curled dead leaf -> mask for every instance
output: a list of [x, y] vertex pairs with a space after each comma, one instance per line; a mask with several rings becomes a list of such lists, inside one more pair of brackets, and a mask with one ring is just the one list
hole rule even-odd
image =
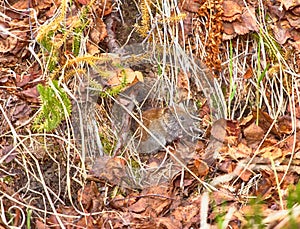
[[294, 15], [290, 13], [288, 13], [286, 17], [290, 25], [296, 29], [300, 29], [300, 17], [298, 15]]
[[258, 26], [255, 19], [255, 8], [251, 7], [249, 7], [244, 9], [242, 14], [241, 16], [241, 20], [237, 20], [233, 22], [234, 31], [239, 35], [243, 35], [248, 33], [251, 31], [258, 31]]
[[294, 15], [300, 16], [300, 5], [299, 5], [295, 7], [291, 10]]
[[21, 103], [17, 105], [16, 106], [12, 116], [12, 120], [13, 122], [20, 119], [29, 119], [29, 116], [31, 112], [32, 111], [30, 106], [29, 106], [25, 103]]
[[8, 37], [4, 39], [5, 38], [0, 39], [0, 53], [5, 53], [10, 52], [15, 49], [16, 46], [18, 42], [16, 37], [8, 36]]
[[254, 31], [258, 32], [258, 24], [256, 23], [255, 8], [250, 6], [246, 8], [244, 8], [242, 15], [242, 19], [243, 23], [250, 31]]
[[288, 10], [295, 7], [300, 5], [300, 0], [279, 0], [286, 10]]
[[228, 0], [223, 2], [223, 20], [231, 22], [236, 20], [239, 19], [242, 13], [242, 8], [238, 3], [234, 1]]
[[104, 40], [104, 39], [107, 35], [106, 25], [104, 23], [101, 18], [97, 17], [98, 18], [94, 19], [93, 26], [92, 24], [89, 36], [91, 39], [95, 44], [99, 44], [100, 42]]
[[289, 39], [291, 35], [290, 34], [289, 29], [285, 28], [279, 24], [277, 23], [276, 27], [275, 25], [271, 26], [273, 30], [275, 39], [276, 39], [279, 44], [284, 44]]

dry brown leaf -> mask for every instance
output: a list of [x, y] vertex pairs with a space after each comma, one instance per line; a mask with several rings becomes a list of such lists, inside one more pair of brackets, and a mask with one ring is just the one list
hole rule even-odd
[[119, 77], [119, 71], [115, 70], [110, 70], [112, 71], [105, 71], [105, 74], [109, 75], [109, 77], [106, 83], [107, 85], [111, 87], [111, 88], [116, 87], [121, 85], [122, 79], [123, 78]]
[[79, 228], [94, 229], [101, 227], [101, 224], [97, 221], [90, 215], [88, 216], [82, 217], [77, 221], [75, 221], [75, 223], [72, 223], [73, 228], [74, 227], [73, 225], [75, 224], [76, 225], [75, 228]]
[[234, 194], [235, 193], [233, 193], [227, 189], [223, 188], [219, 188], [218, 191], [214, 191], [211, 198], [213, 199], [216, 204], [216, 205], [220, 205], [226, 202], [228, 202], [233, 201], [237, 199]]
[[257, 206], [249, 205], [245, 205], [241, 206], [240, 211], [245, 215], [249, 216], [253, 216], [255, 213], [254, 211], [259, 207], [262, 213], [263, 213], [268, 209], [268, 205], [266, 204], [261, 203]]
[[12, 36], [8, 36], [4, 38], [5, 37], [1, 36], [3, 38], [1, 39], [0, 40], [0, 53], [4, 53], [11, 52], [15, 49], [18, 43], [18, 42], [17, 38]]
[[17, 105], [16, 106], [12, 115], [12, 119], [11, 119], [14, 123], [17, 120], [23, 120], [23, 121], [30, 118], [30, 115], [32, 111], [31, 107], [26, 104], [26, 103], [23, 102]]
[[199, 213], [200, 209], [199, 206], [196, 206], [192, 204], [185, 206], [180, 206], [175, 209], [176, 210], [172, 212], [172, 216], [177, 220], [184, 223], [187, 223], [192, 221], [194, 217], [197, 217], [198, 221], [199, 219]]
[[14, 148], [13, 145], [6, 145], [5, 147], [4, 145], [2, 149], [0, 149], [0, 156], [2, 160], [4, 160], [5, 163], [8, 163], [15, 159], [18, 154], [19, 154], [17, 150], [13, 149]]
[[119, 79], [123, 79], [125, 76], [127, 84], [131, 84], [139, 81], [143, 82], [143, 74], [139, 71], [135, 71], [130, 68], [125, 68], [121, 70], [118, 75]]
[[87, 50], [90, 55], [92, 55], [92, 56], [100, 53], [100, 50], [98, 46], [93, 44], [94, 43], [88, 42], [87, 41], [86, 47], [87, 45]]
[[195, 159], [194, 164], [195, 168], [197, 169], [197, 173], [194, 173], [199, 177], [205, 176], [207, 175], [209, 171], [209, 167], [208, 166], [204, 161], [197, 159]]
[[287, 39], [291, 38], [289, 37], [291, 36], [288, 28], [285, 28], [278, 24], [275, 26], [273, 25], [271, 26], [273, 30], [275, 39], [276, 39], [279, 44], [283, 44], [286, 43]]
[[113, 5], [112, 0], [97, 0], [97, 3], [92, 5], [93, 11], [94, 12], [96, 12], [96, 15], [99, 15], [99, 17], [102, 17], [107, 15], [111, 13], [112, 11]]
[[145, 212], [149, 205], [150, 205], [149, 203], [149, 199], [147, 198], [142, 198], [135, 203], [128, 207], [129, 210], [135, 213], [140, 213]]
[[[85, 186], [81, 189], [78, 192], [77, 198], [79, 202], [83, 207], [83, 208], [89, 212], [91, 212], [92, 205], [96, 202], [100, 195], [100, 194], [98, 191], [98, 189], [96, 183], [92, 181], [91, 183]], [[99, 209], [93, 209], [96, 210], [101, 210]]]
[[299, 41], [300, 39], [300, 34], [299, 29], [292, 29], [290, 32], [291, 39], [295, 41]]
[[269, 0], [266, 4], [268, 8], [268, 10], [273, 19], [273, 21], [276, 21], [276, 17], [281, 18], [279, 19], [283, 18], [286, 12], [285, 10], [280, 10], [279, 7], [281, 6], [277, 5], [272, 5], [272, 4]]
[[[224, 22], [223, 21], [223, 26], [224, 32], [226, 35], [227, 36], [234, 36], [236, 35], [234, 29], [233, 25], [232, 23]], [[228, 40], [226, 39], [222, 38], [225, 40]]]
[[241, 129], [238, 121], [232, 120], [227, 120], [226, 132], [227, 137], [226, 135], [225, 141], [228, 145], [232, 146], [233, 145], [237, 145], [241, 137]]
[[[264, 131], [266, 133], [272, 125], [274, 121], [274, 119], [270, 117], [270, 115], [268, 113], [261, 110], [259, 110], [258, 114], [256, 110], [253, 110], [253, 116], [254, 120], [257, 120], [257, 114], [258, 116], [258, 124]], [[275, 123], [272, 128], [270, 132], [272, 134], [276, 136], [279, 136], [279, 134], [277, 130], [277, 126]]]
[[32, 82], [33, 80], [35, 85], [40, 83], [43, 84], [45, 83], [42, 81], [38, 81], [37, 79], [42, 75], [42, 71], [40, 70], [38, 70], [33, 73], [29, 74], [24, 74], [20, 75], [18, 73], [15, 78], [15, 83], [17, 87], [20, 87], [25, 88], [29, 86], [32, 87]]
[[213, 123], [211, 131], [211, 136], [217, 140], [221, 142], [224, 142], [226, 135], [227, 120], [223, 119], [221, 119], [217, 120], [217, 121]]
[[86, 5], [90, 3], [90, 0], [77, 0], [75, 1], [83, 5]]
[[94, 21], [93, 25], [91, 25], [91, 27], [90, 31], [89, 36], [91, 39], [95, 44], [99, 44], [100, 42], [104, 40], [104, 39], [107, 35], [106, 26], [102, 20], [101, 18], [97, 17]]
[[253, 172], [251, 172], [251, 171], [247, 169], [245, 170], [243, 167], [237, 166], [235, 170], [234, 169], [234, 174], [236, 174], [239, 178], [245, 182], [249, 181], [252, 176], [253, 176]]
[[228, 153], [231, 157], [232, 158], [236, 160], [239, 159], [244, 159], [248, 158], [252, 155], [253, 151], [252, 149], [245, 144], [244, 143], [240, 143], [236, 146], [233, 146], [228, 149]]
[[250, 6], [243, 10], [242, 19], [243, 23], [250, 31], [254, 31], [258, 32], [258, 25], [256, 21], [255, 12], [255, 8]]
[[225, 142], [231, 145], [236, 144], [239, 140], [241, 132], [241, 130], [237, 121], [231, 120], [219, 119], [213, 123], [211, 131], [211, 137], [221, 142]]
[[125, 88], [122, 89], [125, 90], [126, 88], [132, 86], [130, 85], [140, 81], [143, 82], [143, 75], [141, 72], [137, 71], [133, 71], [133, 70], [129, 68], [125, 68], [123, 69], [118, 69], [114, 71], [105, 71], [107, 72], [105, 73], [110, 75], [108, 80], [105, 84], [113, 88], [114, 87], [120, 86], [124, 80], [125, 79], [128, 86]]
[[224, 9], [223, 16], [223, 20], [226, 21], [232, 22], [233, 21], [240, 18], [243, 9], [242, 8], [236, 1], [226, 0], [223, 3], [223, 11]]
[[155, 228], [172, 229], [182, 228], [182, 224], [177, 220], [173, 218], [167, 217], [159, 217], [155, 219], [156, 223], [156, 227]]
[[[187, 140], [181, 139], [180, 141], [176, 142], [174, 150], [171, 149], [171, 152], [181, 161], [185, 163], [190, 161], [196, 158], [196, 150], [197, 144], [194, 142]], [[177, 164], [179, 163], [174, 160], [174, 163]], [[164, 160], [163, 157], [162, 160]]]
[[250, 66], [246, 71], [243, 76], [244, 79], [248, 79], [253, 77], [253, 70]]
[[290, 154], [294, 151], [295, 152], [299, 151], [300, 147], [300, 132], [298, 131], [297, 130], [296, 136], [292, 135], [288, 137], [282, 141], [280, 143], [278, 147], [280, 147], [282, 149], [284, 156]]
[[258, 26], [255, 19], [255, 8], [251, 7], [247, 8], [249, 9], [246, 8], [245, 7], [241, 16], [241, 20], [237, 20], [232, 23], [234, 28], [234, 31], [239, 35], [243, 35], [248, 33], [251, 31], [258, 31]]
[[300, 0], [279, 0], [279, 2], [281, 2], [286, 10], [290, 10], [289, 9], [300, 5]]
[[254, 119], [253, 120], [253, 115], [251, 114], [246, 117], [243, 117], [240, 122], [240, 126], [247, 126], [251, 124]]
[[138, 194], [136, 193], [131, 193], [129, 196], [125, 197], [123, 195], [119, 194], [114, 197], [110, 202], [110, 206], [111, 206], [116, 209], [120, 209], [124, 208], [127, 209], [129, 205], [130, 206], [132, 205], [137, 201], [138, 197]]
[[35, 227], [38, 229], [50, 229], [50, 227], [46, 225], [46, 224], [42, 222], [38, 219], [35, 221]]
[[256, 124], [254, 121], [252, 124], [247, 127], [243, 130], [243, 133], [247, 141], [255, 142], [259, 142], [263, 139], [265, 132], [260, 126], [256, 125]]
[[300, 5], [299, 5], [295, 7], [290, 11], [295, 15], [300, 16]]
[[199, 2], [198, 2], [194, 0], [187, 0], [183, 1], [179, 1], [181, 5], [181, 8], [186, 11], [194, 13], [197, 13], [199, 9], [200, 5]]
[[265, 200], [271, 198], [273, 194], [274, 190], [274, 186], [272, 182], [272, 180], [273, 178], [273, 180], [275, 184], [275, 179], [274, 177], [272, 178], [271, 179], [266, 175], [265, 175], [263, 171], [263, 176], [259, 181], [257, 184], [257, 188], [254, 192], [254, 195], [261, 196], [262, 200]]
[[294, 15], [290, 13], [289, 12], [286, 16], [287, 19], [290, 25], [296, 29], [300, 29], [300, 17], [298, 15]]
[[116, 157], [112, 158], [108, 156], [103, 156], [103, 157], [96, 159], [92, 168], [90, 172], [90, 174], [102, 180], [110, 182], [112, 184], [117, 185], [121, 185], [128, 180], [126, 169], [126, 160], [120, 157]]
[[239, 35], [244, 35], [250, 32], [250, 30], [245, 26], [246, 25], [238, 21], [235, 21], [232, 23], [235, 33]]
[[226, 160], [222, 160], [218, 165], [218, 169], [223, 172], [228, 173], [229, 173], [233, 172], [235, 167], [236, 167], [236, 162], [235, 164], [232, 160], [228, 159], [224, 159]]
[[17, 1], [13, 4], [13, 8], [16, 9], [23, 10], [28, 9], [29, 6], [27, 5], [29, 4], [28, 1], [24, 0], [19, 0], [21, 1]]
[[18, 95], [25, 100], [32, 103], [39, 103], [40, 99], [39, 101], [39, 94], [36, 87], [32, 87], [34, 88], [30, 88], [26, 90], [19, 92]]
[[144, 215], [151, 215], [155, 217], [162, 213], [165, 210], [170, 206], [172, 200], [171, 199], [171, 191], [169, 186], [165, 185], [162, 184], [158, 186], [154, 186], [147, 188], [144, 189], [141, 194], [142, 196], [137, 202], [132, 205], [128, 207], [129, 210], [136, 213], [141, 213]]
[[[78, 214], [73, 207], [65, 206], [60, 206], [57, 210], [58, 213], [61, 213], [67, 216], [72, 215], [70, 216], [74, 216], [78, 215]], [[51, 228], [59, 229], [60, 227], [56, 217], [53, 213], [47, 220], [47, 223], [50, 227]], [[67, 217], [61, 217], [61, 219], [64, 225], [69, 225], [73, 223], [73, 218]]]
[[267, 158], [274, 161], [275, 160], [283, 157], [283, 154], [281, 149], [276, 146], [272, 146], [270, 147], [266, 147], [260, 150], [259, 152], [263, 158]]
[[[284, 134], [291, 134], [293, 130], [292, 124], [292, 120], [290, 116], [286, 115], [284, 116], [279, 117], [277, 122], [278, 128], [279, 133]], [[296, 128], [300, 129], [300, 124], [299, 120], [296, 120]]]

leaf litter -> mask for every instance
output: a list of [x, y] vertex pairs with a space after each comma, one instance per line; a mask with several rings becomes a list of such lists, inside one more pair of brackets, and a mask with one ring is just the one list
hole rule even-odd
[[[132, 187], [132, 172], [127, 165], [136, 166], [132, 158], [125, 155], [110, 156], [106, 155], [96, 159], [93, 163], [87, 164], [88, 175], [84, 176], [79, 154], [73, 149], [71, 159], [71, 169], [67, 170], [66, 146], [63, 140], [52, 136], [46, 141], [43, 135], [30, 139], [31, 132], [27, 129], [32, 117], [38, 108], [39, 98], [36, 87], [40, 83], [45, 84], [46, 80], [40, 65], [35, 62], [31, 55], [32, 49], [31, 43], [36, 35], [37, 25], [45, 22], [55, 15], [62, 1], [49, 1], [35, 2], [19, 1], [10, 5], [6, 3], [0, 17], [1, 39], [0, 44], [1, 128], [0, 135], [1, 177], [0, 188], [2, 197], [1, 204], [4, 213], [15, 215], [12, 223], [1, 219], [1, 226], [15, 226], [24, 225], [22, 212], [26, 212], [26, 208], [34, 210], [31, 222], [37, 228], [60, 228], [61, 226], [79, 228], [199, 228], [204, 225], [217, 229], [218, 219], [223, 218], [223, 227], [247, 228], [247, 219], [255, 214], [252, 209], [256, 206], [260, 209], [262, 222], [270, 228], [285, 228], [292, 223], [283, 219], [287, 217], [286, 206], [287, 193], [291, 185], [297, 185], [299, 178], [299, 141], [299, 99], [296, 94], [294, 102], [298, 104], [295, 108], [296, 116], [292, 115], [291, 108], [287, 109], [285, 115], [275, 118], [262, 109], [258, 110], [253, 109], [240, 120], [220, 119], [211, 125], [209, 102], [204, 101], [198, 114], [206, 131], [203, 139], [198, 139], [195, 144], [187, 147], [187, 143], [176, 141], [169, 151], [181, 161], [188, 161], [187, 167], [190, 172], [184, 171], [178, 161], [173, 160], [175, 171], [171, 177], [156, 185]], [[210, 30], [210, 40], [214, 34], [224, 41], [259, 31], [260, 27], [255, 12], [260, 4], [256, 1], [227, 1], [216, 1], [215, 7], [222, 6], [222, 15], [218, 19], [212, 18], [224, 28], [223, 34], [217, 34], [218, 28]], [[291, 45], [295, 50], [299, 50], [299, 3], [295, 1], [267, 1], [263, 4], [271, 17], [269, 27], [278, 43], [284, 47]], [[102, 16], [113, 14], [113, 1], [97, 1], [98, 4], [83, 0], [75, 2], [73, 12], [67, 18], [70, 22], [78, 20], [77, 12], [91, 3], [96, 16], [90, 19], [90, 31], [85, 33], [90, 39], [87, 45], [88, 52], [93, 55], [101, 52], [97, 45], [106, 46], [116, 38], [108, 35], [115, 29], [110, 31]], [[183, 23], [184, 30], [192, 34], [194, 29], [192, 19], [210, 12], [212, 6], [206, 5], [199, 1], [180, 1], [182, 10], [187, 16]], [[154, 169], [165, 160], [165, 151], [154, 155], [146, 155], [142, 162], [148, 170]], [[189, 95], [189, 79], [192, 77], [180, 72], [177, 86], [184, 92], [180, 95], [186, 99]], [[128, 76], [129, 84], [143, 80], [145, 74], [128, 67], [122, 72]], [[45, 195], [43, 186], [38, 175], [41, 168], [47, 186], [51, 189], [51, 197], [54, 201], [54, 207], [45, 200], [39, 201]], [[121, 84], [120, 72], [116, 72], [106, 83], [108, 88]], [[205, 64], [213, 69], [220, 69], [221, 63], [216, 59], [212, 62], [213, 56], [208, 56]], [[249, 68], [240, 76], [246, 81], [253, 79], [254, 69]], [[199, 181], [208, 181], [214, 187], [208, 196]], [[12, 130], [16, 130], [22, 138], [23, 145], [17, 148], [15, 144], [16, 138]], [[72, 192], [67, 192], [67, 172], [72, 178]], [[30, 183], [36, 195], [28, 194], [23, 184]], [[205, 48], [219, 52], [214, 44], [207, 43]], [[263, 202], [257, 205], [247, 204], [252, 198]], [[35, 159], [39, 160], [40, 168], [33, 168]], [[66, 193], [71, 194], [72, 198], [66, 198]], [[295, 217], [296, 222], [299, 226], [299, 217]], [[61, 34], [56, 34], [56, 40], [60, 38]], [[281, 216], [270, 217], [275, 213]]]

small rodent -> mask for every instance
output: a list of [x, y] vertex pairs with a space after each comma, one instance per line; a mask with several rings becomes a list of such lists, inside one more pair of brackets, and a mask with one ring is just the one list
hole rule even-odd
[[143, 118], [143, 123], [148, 129], [160, 142], [160, 143], [150, 135], [143, 129], [140, 132], [140, 138], [137, 139], [136, 142], [138, 152], [142, 154], [150, 154], [155, 153], [162, 149], [162, 145], [165, 145], [174, 141], [178, 139], [185, 138], [189, 138], [193, 135], [196, 128], [194, 126], [195, 120], [192, 119], [190, 114], [184, 109], [178, 106], [171, 107], [161, 108], [156, 108], [150, 109], [144, 112], [142, 116]]
[[114, 153], [117, 153], [128, 140], [131, 135], [139, 128], [139, 136], [135, 142], [135, 146], [140, 154], [150, 154], [155, 153], [162, 149], [162, 146], [172, 142], [178, 139], [185, 138], [190, 140], [195, 133], [195, 132], [200, 132], [194, 128], [195, 121], [189, 112], [182, 107], [178, 105], [171, 106], [162, 108], [158, 107], [151, 108], [144, 111], [142, 111], [142, 120], [144, 125], [160, 142], [158, 142], [145, 131], [142, 127], [132, 124], [132, 118], [129, 112], [133, 113], [135, 108], [146, 101], [151, 101], [157, 98], [157, 94], [162, 91], [162, 95], [164, 90], [157, 86], [154, 81], [151, 79], [144, 82], [139, 82], [134, 84], [128, 88], [118, 96], [117, 101], [113, 107], [112, 110], [113, 125], [117, 131], [119, 138], [115, 148]]

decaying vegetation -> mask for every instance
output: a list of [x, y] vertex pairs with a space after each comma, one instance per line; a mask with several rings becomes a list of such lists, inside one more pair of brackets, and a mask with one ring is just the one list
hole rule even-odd
[[0, 228], [215, 228], [299, 228], [299, 144], [300, 140], [299, 123], [299, 5], [297, 1], [181, 0], [83, 0], [23, 1], [1, 1], [0, 18], [0, 196]]

